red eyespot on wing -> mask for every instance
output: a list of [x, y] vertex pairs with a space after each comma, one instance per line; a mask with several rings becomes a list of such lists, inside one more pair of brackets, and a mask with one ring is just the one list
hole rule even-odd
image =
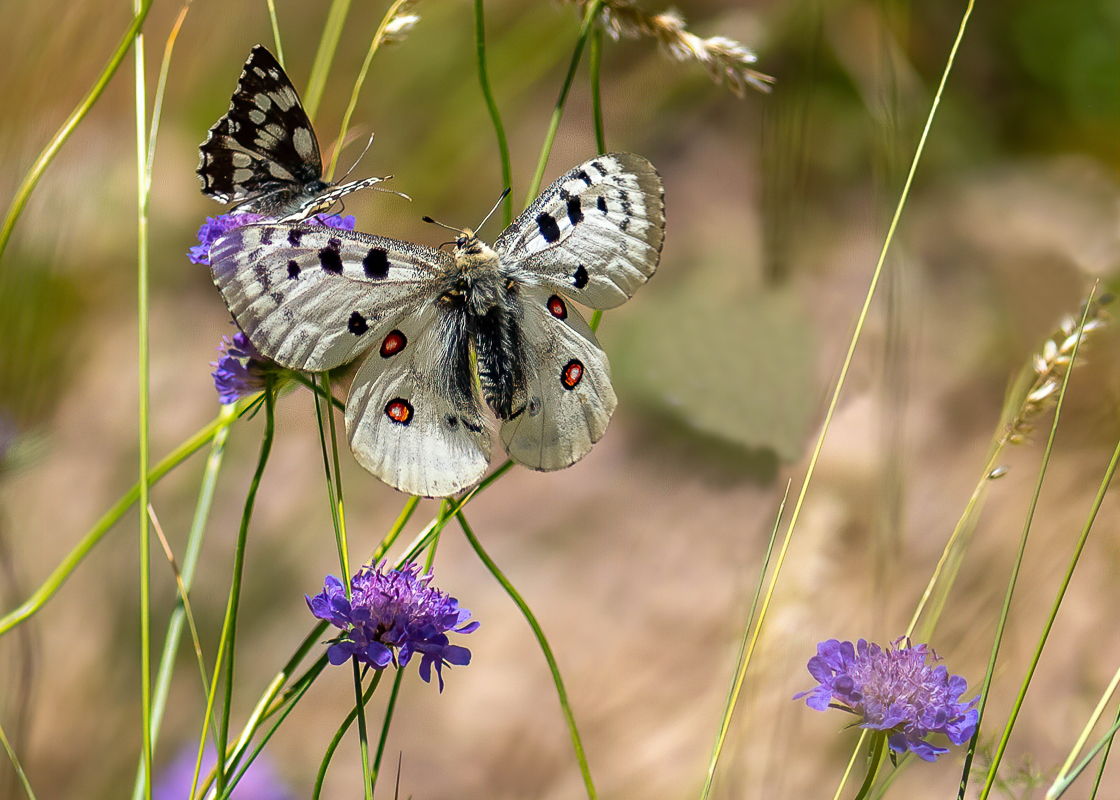
[[568, 312], [565, 304], [562, 299], [555, 295], [549, 297], [546, 305], [550, 314], [556, 318], [562, 320], [566, 319]]
[[563, 387], [568, 390], [572, 390], [581, 382], [584, 371], [584, 365], [578, 359], [573, 359], [567, 363], [561, 373], [561, 382]]
[[413, 413], [413, 409], [410, 403], [402, 398], [397, 398], [390, 401], [385, 408], [385, 414], [393, 423], [404, 425], [408, 425], [412, 421]]
[[397, 354], [403, 350], [407, 344], [407, 339], [401, 331], [397, 330], [393, 330], [386, 336], [381, 345], [379, 350], [380, 354], [383, 358], [388, 358]]

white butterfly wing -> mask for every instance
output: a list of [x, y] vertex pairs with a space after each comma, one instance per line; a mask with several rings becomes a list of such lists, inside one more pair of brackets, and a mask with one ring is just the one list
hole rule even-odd
[[515, 395], [514, 414], [501, 424], [500, 437], [510, 457], [527, 467], [545, 471], [562, 469], [581, 459], [604, 434], [617, 402], [610, 378], [609, 362], [590, 329], [573, 305], [547, 287], [522, 284], [520, 288], [523, 385]]
[[210, 252], [212, 275], [238, 325], [262, 354], [288, 368], [320, 372], [346, 363], [381, 340], [400, 317], [414, 311], [425, 299], [433, 299], [439, 276], [453, 267], [452, 257], [441, 251], [377, 236], [325, 227], [280, 223], [238, 227], [214, 243]]
[[579, 165], [551, 185], [499, 238], [494, 246], [504, 264], [532, 274], [536, 280], [591, 308], [612, 308], [625, 302], [657, 269], [664, 236], [664, 191], [658, 171], [644, 158], [634, 154], [605, 154]]
[[431, 300], [398, 320], [395, 327], [386, 333], [361, 366], [352, 385], [346, 409], [346, 426], [352, 451], [361, 465], [387, 484], [406, 493], [429, 497], [446, 497], [480, 481], [489, 466], [490, 438], [475, 390], [463, 316], [449, 313]]

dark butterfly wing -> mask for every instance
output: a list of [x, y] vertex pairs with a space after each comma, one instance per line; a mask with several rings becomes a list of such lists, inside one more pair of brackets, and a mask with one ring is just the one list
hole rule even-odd
[[318, 141], [297, 93], [283, 69], [267, 49], [258, 44], [252, 50], [245, 64], [227, 113], [217, 121], [200, 147], [200, 163], [197, 171], [202, 183], [202, 192], [221, 202], [238, 204], [237, 210], [281, 217], [290, 221], [302, 219], [324, 210], [345, 194], [380, 182], [381, 178], [372, 178], [335, 187], [322, 179], [322, 163]]

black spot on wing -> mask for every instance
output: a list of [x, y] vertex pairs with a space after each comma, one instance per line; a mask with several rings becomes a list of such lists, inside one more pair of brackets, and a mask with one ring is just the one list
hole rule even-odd
[[560, 237], [560, 232], [556, 220], [551, 215], [546, 212], [542, 212], [538, 216], [536, 221], [541, 234], [548, 243], [555, 243]]
[[578, 266], [573, 278], [575, 288], [580, 289], [584, 288], [588, 284], [589, 278], [589, 274], [582, 264]]
[[341, 258], [338, 250], [329, 248], [323, 248], [318, 251], [319, 260], [324, 271], [334, 274], [341, 274], [343, 269]]
[[606, 175], [607, 171], [603, 166], [602, 162], [598, 161], [594, 161], [589, 165], [600, 173], [600, 175]]
[[570, 223], [574, 226], [583, 220], [583, 215], [580, 200], [578, 196], [574, 196], [567, 199], [567, 213]]
[[581, 169], [576, 173], [575, 177], [583, 181], [587, 186], [591, 185], [593, 181], [586, 171]]
[[288, 235], [288, 242], [293, 247], [299, 247], [304, 232], [300, 229], [296, 228], [290, 231]]
[[290, 279], [297, 279], [300, 274], [300, 268], [295, 260], [289, 260], [287, 267], [287, 274]]
[[389, 268], [389, 262], [386, 250], [378, 248], [371, 248], [367, 255], [363, 260], [363, 268], [366, 276], [372, 279], [383, 279], [388, 276]]
[[567, 201], [571, 196], [569, 192], [565, 188], [561, 187], [559, 190], [559, 196], [561, 200]]
[[261, 245], [271, 245], [275, 229], [270, 227], [262, 228], [260, 240]]
[[347, 325], [348, 331], [356, 336], [360, 336], [368, 331], [368, 324], [366, 318], [362, 316], [359, 312], [354, 311], [350, 317]]
[[604, 196], [600, 195], [597, 200], [597, 208], [601, 213], [606, 214], [608, 210], [606, 201]]

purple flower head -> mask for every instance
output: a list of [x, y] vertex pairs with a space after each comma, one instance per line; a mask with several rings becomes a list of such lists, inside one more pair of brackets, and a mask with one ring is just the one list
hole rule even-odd
[[328, 649], [328, 660], [336, 666], [353, 657], [379, 670], [395, 661], [403, 668], [417, 652], [421, 657], [419, 672], [424, 682], [430, 682], [431, 666], [435, 667], [441, 693], [443, 688], [442, 665], [464, 666], [470, 663], [471, 654], [467, 648], [449, 643], [447, 632], [469, 634], [479, 627], [478, 621], [467, 622], [471, 615], [468, 610], [460, 608], [457, 599], [429, 586], [433, 573], [420, 575], [420, 564], [410, 563], [399, 569], [386, 569], [386, 561], [375, 567], [371, 564], [362, 568], [351, 580], [349, 600], [341, 582], [333, 576], [326, 576], [324, 591], [314, 597], [305, 597], [314, 616], [329, 622], [344, 631]]
[[263, 391], [266, 386], [266, 377], [269, 371], [275, 371], [280, 369], [258, 351], [243, 332], [239, 331], [231, 339], [227, 336], [222, 336], [222, 342], [216, 350], [223, 354], [217, 362], [210, 362], [214, 370], [212, 374], [221, 405], [231, 404], [243, 397]]
[[833, 639], [818, 644], [817, 654], [808, 661], [808, 671], [821, 684], [808, 691], [798, 693], [793, 699], [805, 698], [809, 707], [822, 711], [830, 707], [848, 711], [862, 718], [859, 727], [889, 732], [888, 746], [895, 752], [911, 751], [924, 761], [932, 761], [949, 750], [924, 741], [930, 733], [943, 733], [955, 745], [965, 744], [973, 735], [979, 720], [978, 696], [966, 703], [959, 700], [968, 687], [965, 678], [949, 675], [947, 668], [926, 663], [927, 654], [934, 663], [940, 658], [925, 644], [913, 646], [902, 636], [886, 650], [861, 638], [855, 645]]
[[[195, 264], [210, 265], [209, 255], [212, 244], [233, 229], [269, 218], [258, 214], [248, 213], [231, 213], [215, 217], [207, 217], [206, 221], [199, 230], [197, 235], [199, 244], [188, 249], [188, 259]], [[351, 216], [342, 217], [337, 215], [327, 216], [318, 215], [302, 222], [308, 225], [320, 225], [345, 230], [354, 230], [355, 218]]]

